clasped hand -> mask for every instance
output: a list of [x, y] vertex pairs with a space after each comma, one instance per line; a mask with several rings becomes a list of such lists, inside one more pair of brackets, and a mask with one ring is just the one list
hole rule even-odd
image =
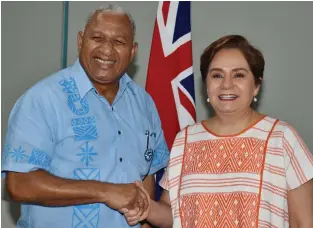
[[135, 183], [127, 184], [110, 184], [109, 190], [110, 194], [105, 204], [110, 207], [118, 211], [124, 215], [128, 223], [128, 224], [132, 226], [145, 219], [148, 215], [150, 203], [150, 197], [144, 188], [141, 181], [136, 181]]
[[135, 184], [139, 190], [145, 194], [146, 198], [140, 196], [138, 199], [138, 203], [135, 207], [131, 208], [123, 208], [119, 211], [122, 213], [123, 213], [128, 224], [128, 225], [133, 226], [137, 224], [138, 222], [142, 221], [148, 217], [150, 204], [150, 198], [148, 194], [144, 188], [141, 181], [136, 181]]

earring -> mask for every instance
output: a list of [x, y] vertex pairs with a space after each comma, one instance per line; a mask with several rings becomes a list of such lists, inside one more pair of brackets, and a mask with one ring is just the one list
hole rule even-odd
[[257, 98], [255, 96], [253, 99], [254, 102], [257, 102]]
[[206, 101], [209, 103], [210, 101], [209, 96]]

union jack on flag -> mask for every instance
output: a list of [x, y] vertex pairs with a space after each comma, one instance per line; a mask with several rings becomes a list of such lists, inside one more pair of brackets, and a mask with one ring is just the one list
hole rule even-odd
[[[195, 100], [194, 81], [192, 62], [191, 22], [190, 19], [190, 9], [191, 3], [187, 1], [179, 2], [175, 1], [171, 2], [168, 1], [164, 2], [159, 2], [156, 21], [155, 22], [148, 68], [148, 73], [146, 85], [146, 90], [153, 98], [158, 110], [162, 124], [166, 141], [170, 150], [176, 135], [179, 131], [187, 126], [196, 122]], [[163, 171], [156, 174], [156, 183], [158, 183], [163, 174]], [[159, 198], [160, 194], [159, 186], [156, 184], [156, 196]]]

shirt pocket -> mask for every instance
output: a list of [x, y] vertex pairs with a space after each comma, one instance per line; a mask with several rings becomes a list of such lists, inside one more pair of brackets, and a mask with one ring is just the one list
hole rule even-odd
[[146, 131], [141, 131], [136, 138], [135, 150], [136, 152], [130, 154], [130, 158], [129, 159], [132, 165], [138, 168], [139, 172], [140, 175], [142, 179], [148, 174], [153, 160], [155, 150], [156, 134], [153, 132], [149, 130], [144, 130]]

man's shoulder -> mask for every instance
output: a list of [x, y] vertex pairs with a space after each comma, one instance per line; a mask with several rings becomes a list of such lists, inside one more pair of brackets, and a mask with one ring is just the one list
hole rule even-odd
[[146, 96], [148, 95], [147, 91], [143, 88], [144, 87], [140, 85], [136, 82], [132, 80], [130, 83], [131, 83], [131, 85], [135, 91], [136, 92], [140, 94], [142, 94]]
[[130, 83], [133, 91], [136, 95], [141, 97], [145, 99], [145, 100], [149, 102], [153, 101], [152, 97], [151, 96], [145, 89], [145, 88], [134, 81], [132, 80]]
[[58, 71], [47, 76], [36, 83], [27, 90], [27, 93], [38, 95], [43, 95], [41, 96], [49, 95], [49, 93], [57, 93], [59, 90], [61, 93], [60, 86], [60, 82], [63, 80], [68, 80], [71, 78], [70, 69], [71, 68], [65, 68], [65, 69]]
[[42, 103], [42, 105], [47, 104], [48, 106], [47, 100], [49, 100], [52, 98], [60, 98], [59, 94], [61, 95], [63, 94], [61, 85], [60, 84], [61, 81], [70, 78], [70, 72], [69, 67], [65, 69], [61, 70], [51, 74], [42, 79], [27, 89], [19, 99], [20, 100], [36, 102]]

